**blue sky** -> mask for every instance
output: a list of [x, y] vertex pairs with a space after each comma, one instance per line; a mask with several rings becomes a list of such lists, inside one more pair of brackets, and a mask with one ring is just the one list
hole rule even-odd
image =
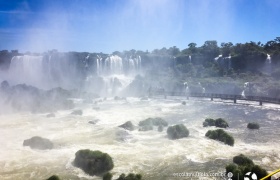
[[63, 0], [0, 0], [0, 49], [17, 49], [21, 52], [29, 51], [34, 52], [43, 52], [53, 49], [57, 49], [60, 51], [99, 52], [110, 53], [114, 51], [120, 51], [133, 49], [146, 51], [147, 50], [151, 51], [157, 48], [176, 46], [182, 50], [186, 48], [189, 43], [194, 42], [200, 46], [207, 40], [217, 40], [219, 44], [223, 42], [242, 43], [252, 41], [265, 43], [268, 41], [280, 36], [280, 0]]

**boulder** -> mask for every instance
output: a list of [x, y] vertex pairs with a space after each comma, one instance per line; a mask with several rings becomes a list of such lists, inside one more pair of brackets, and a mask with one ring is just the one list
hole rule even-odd
[[203, 127], [211, 126], [215, 126], [215, 120], [211, 118], [209, 118], [205, 119], [205, 121], [203, 123]]
[[[259, 166], [254, 164], [252, 160], [242, 154], [239, 155], [234, 157], [233, 160], [234, 163], [232, 163], [226, 166], [226, 174], [230, 172], [233, 174], [232, 180], [246, 179], [243, 177], [246, 177], [248, 172], [255, 173], [258, 179], [260, 179], [268, 175], [267, 171]], [[272, 179], [270, 177], [266, 179], [268, 180]], [[250, 179], [249, 177], [248, 179]]]
[[126, 176], [124, 173], [120, 175], [119, 178], [115, 179], [118, 180], [141, 180], [142, 179], [142, 175], [140, 174], [138, 174], [130, 173]]
[[76, 152], [74, 162], [74, 166], [81, 168], [84, 172], [92, 176], [95, 175], [101, 175], [111, 170], [114, 166], [112, 158], [106, 153], [104, 153], [100, 151], [92, 151], [88, 149], [84, 149]]
[[87, 123], [91, 124], [95, 124], [100, 120], [98, 119], [94, 119], [96, 120], [91, 120]]
[[119, 126], [119, 127], [132, 131], [134, 130], [134, 126], [131, 121], [128, 121], [123, 124]]
[[139, 129], [139, 131], [148, 131], [153, 130], [153, 126], [151, 125], [143, 125], [145, 126], [141, 126]]
[[82, 115], [83, 113], [83, 111], [81, 110], [75, 110], [70, 114], [75, 115]]
[[211, 139], [217, 140], [223, 142], [228, 145], [233, 146], [234, 144], [234, 138], [226, 132], [225, 131], [221, 129], [216, 129], [218, 130], [210, 130], [204, 135], [207, 137]]
[[228, 123], [223, 119], [221, 118], [219, 118], [215, 120], [215, 125], [216, 127], [225, 128], [229, 127]]
[[48, 139], [37, 136], [35, 136], [29, 139], [25, 140], [24, 139], [23, 146], [30, 146], [31, 149], [41, 149], [39, 150], [52, 149], [53, 147], [53, 143]]
[[160, 125], [164, 126], [168, 126], [167, 120], [166, 122], [164, 119], [157, 117], [155, 118], [148, 118], [144, 120], [139, 122], [139, 126], [160, 126]]
[[239, 155], [234, 157], [233, 160], [234, 163], [240, 166], [250, 166], [254, 164], [252, 160], [242, 154]]
[[116, 140], [121, 142], [125, 142], [128, 141], [128, 140], [133, 138], [131, 134], [127, 131], [122, 129], [118, 129], [115, 134], [116, 136]]
[[159, 127], [158, 125], [158, 132], [162, 132], [164, 128], [163, 127], [161, 124]]
[[259, 129], [260, 127], [258, 123], [252, 122], [253, 123], [248, 123], [247, 128], [250, 129]]
[[224, 119], [220, 118], [219, 118], [215, 120], [211, 118], [207, 118], [203, 123], [203, 127], [214, 126], [221, 128], [226, 128], [230, 126], [228, 124]]
[[104, 174], [102, 178], [102, 180], [112, 180], [113, 175], [109, 172], [108, 172]]
[[179, 124], [177, 125], [171, 126], [167, 128], [167, 133], [169, 138], [172, 139], [178, 139], [186, 137], [190, 136], [189, 135], [189, 131], [183, 124]]
[[60, 180], [60, 179], [57, 175], [53, 175], [47, 179], [45, 180]]

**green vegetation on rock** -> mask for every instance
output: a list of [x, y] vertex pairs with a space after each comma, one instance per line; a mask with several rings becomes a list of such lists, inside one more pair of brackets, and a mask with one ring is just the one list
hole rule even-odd
[[258, 123], [252, 122], [253, 123], [248, 123], [247, 128], [250, 129], [259, 129], [260, 127]]
[[[235, 180], [244, 179], [245, 174], [249, 172], [255, 173], [256, 174], [258, 179], [260, 179], [268, 175], [267, 171], [259, 166], [254, 164], [252, 160], [242, 154], [239, 155], [234, 157], [233, 160], [234, 163], [230, 164], [226, 166], [226, 174], [230, 172], [234, 174], [233, 175], [232, 180]], [[272, 178], [267, 178], [267, 180], [269, 180]]]
[[142, 175], [140, 174], [136, 174], [130, 173], [126, 176], [125, 174], [122, 174], [119, 176], [120, 177], [115, 180], [141, 180], [142, 179]]
[[209, 118], [207, 118], [203, 123], [203, 127], [211, 126], [215, 126], [221, 128], [226, 128], [230, 126], [228, 124], [224, 119], [220, 118], [216, 119], [216, 120]]
[[186, 137], [190, 136], [189, 135], [189, 131], [183, 124], [179, 124], [177, 125], [171, 126], [167, 128], [167, 134], [170, 139], [178, 139]]
[[80, 150], [76, 152], [75, 157], [74, 164], [75, 166], [80, 168], [86, 173], [93, 176], [94, 175], [100, 175], [105, 173], [111, 170], [114, 166], [112, 158], [106, 153], [104, 153], [100, 151], [92, 151], [88, 149], [83, 149], [85, 150]]
[[206, 131], [208, 132], [204, 135], [207, 137], [211, 139], [217, 140], [223, 142], [228, 145], [233, 146], [234, 144], [234, 138], [226, 132], [225, 131], [221, 129], [216, 129], [218, 130], [212, 130]]

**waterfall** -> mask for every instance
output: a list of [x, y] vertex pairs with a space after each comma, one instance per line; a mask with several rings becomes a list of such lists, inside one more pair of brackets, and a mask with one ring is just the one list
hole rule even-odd
[[39, 86], [43, 83], [42, 81], [46, 78], [45, 71], [43, 64], [43, 56], [36, 56], [24, 55], [22, 56], [14, 56], [11, 60], [11, 62], [8, 74], [8, 81], [9, 81], [13, 84], [25, 83]]

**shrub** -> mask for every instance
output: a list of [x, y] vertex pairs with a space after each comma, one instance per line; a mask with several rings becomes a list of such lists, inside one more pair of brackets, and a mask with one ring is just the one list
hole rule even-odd
[[221, 129], [216, 129], [218, 130], [210, 130], [204, 135], [207, 137], [211, 139], [217, 140], [223, 142], [228, 145], [233, 146], [234, 144], [234, 138], [226, 132], [225, 131]]
[[252, 122], [254, 123], [248, 123], [247, 128], [250, 129], [259, 129], [260, 127], [258, 123]]
[[[260, 166], [254, 164], [252, 160], [242, 154], [239, 155], [234, 157], [233, 160], [234, 163], [230, 164], [226, 166], [226, 174], [230, 172], [234, 174], [233, 175], [232, 180], [235, 180], [244, 179], [245, 174], [248, 172], [252, 172], [256, 174], [258, 179], [260, 179], [264, 177], [268, 174], [266, 170], [261, 168]], [[272, 179], [270, 177], [266, 179], [268, 180]]]
[[100, 151], [92, 151], [88, 149], [83, 149], [85, 150], [80, 150], [76, 152], [75, 157], [74, 164], [75, 166], [80, 168], [86, 173], [90, 175], [99, 175], [107, 172], [113, 169], [114, 165], [111, 157], [106, 153], [104, 153]]
[[225, 128], [229, 127], [228, 124], [224, 119], [220, 118], [219, 118], [215, 120], [211, 118], [207, 118], [203, 123], [203, 127], [211, 126], [215, 126], [221, 128]]
[[209, 118], [205, 119], [205, 121], [203, 123], [203, 127], [211, 126], [215, 126], [215, 120], [211, 118]]
[[168, 127], [167, 132], [169, 138], [172, 139], [178, 139], [186, 137], [190, 136], [189, 135], [189, 131], [183, 124], [180, 124], [176, 125]]
[[142, 179], [142, 175], [140, 174], [136, 174], [130, 173], [126, 176], [125, 174], [122, 174], [119, 176], [120, 177], [115, 180], [141, 180]]

